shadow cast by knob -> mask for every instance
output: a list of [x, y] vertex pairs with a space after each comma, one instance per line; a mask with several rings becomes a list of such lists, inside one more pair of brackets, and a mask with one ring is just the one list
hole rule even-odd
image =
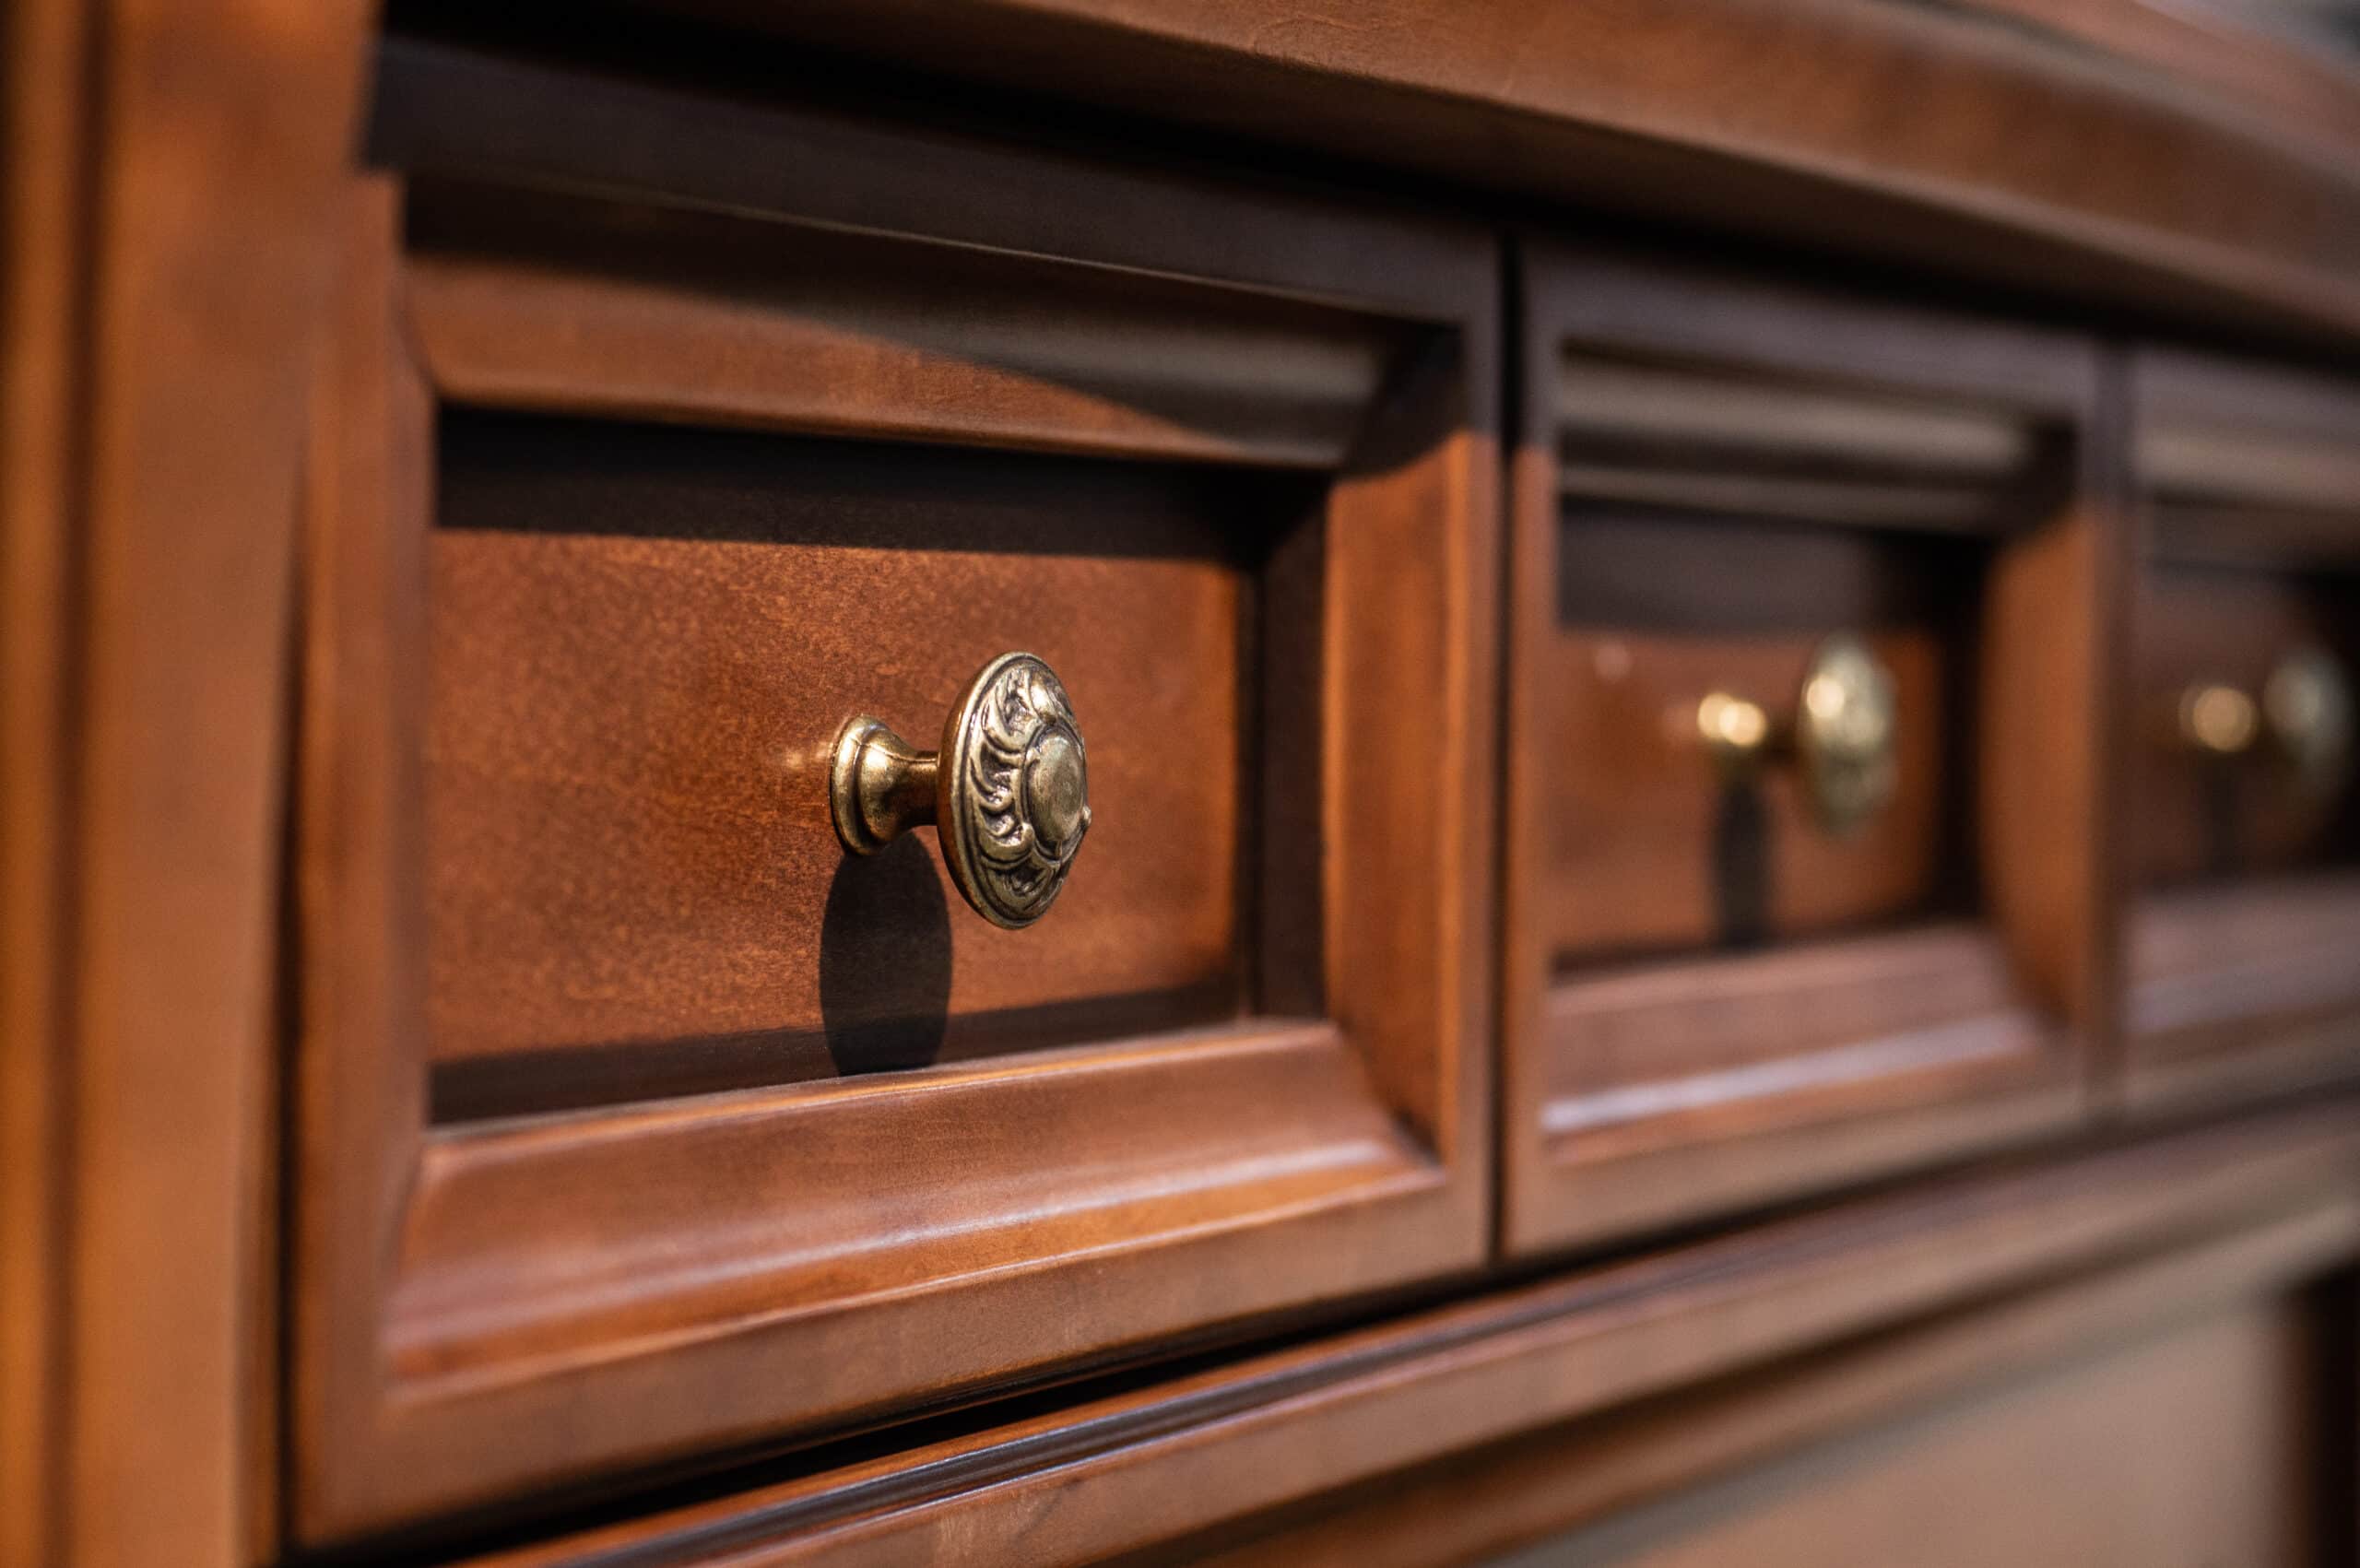
[[819, 963], [820, 996], [826, 1047], [840, 1076], [930, 1066], [941, 1055], [948, 1027], [952, 967], [950, 914], [943, 879], [919, 839], [905, 836], [868, 857], [845, 856], [832, 878], [823, 918]]

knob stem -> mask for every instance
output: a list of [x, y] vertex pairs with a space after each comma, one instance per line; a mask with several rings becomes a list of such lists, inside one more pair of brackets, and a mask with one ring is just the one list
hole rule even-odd
[[938, 753], [917, 751], [883, 722], [867, 714], [849, 719], [837, 737], [831, 774], [832, 815], [841, 842], [851, 854], [874, 855], [908, 829], [935, 824], [938, 819]]

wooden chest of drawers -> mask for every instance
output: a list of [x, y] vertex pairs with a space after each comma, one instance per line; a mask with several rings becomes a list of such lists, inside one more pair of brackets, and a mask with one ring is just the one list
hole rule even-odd
[[1380, 5], [1338, 18], [1201, 0], [679, 0], [584, 10], [33, 0], [4, 22], [0, 429], [0, 1568], [1287, 1562], [1870, 1561], [1930, 1539], [1952, 1561], [2346, 1562], [2358, 1551], [2360, 1208], [2360, 105], [2344, 65], [2242, 23], [2145, 5]]

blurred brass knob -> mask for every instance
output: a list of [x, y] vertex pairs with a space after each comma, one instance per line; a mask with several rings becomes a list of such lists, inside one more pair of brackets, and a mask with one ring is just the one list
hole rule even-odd
[[865, 713], [847, 720], [837, 735], [830, 774], [831, 809], [835, 831], [846, 851], [872, 855], [909, 828], [933, 824], [954, 884], [974, 910], [996, 925], [1018, 930], [1040, 919], [1058, 896], [1091, 823], [1085, 747], [1065, 690], [1045, 663], [1028, 653], [1009, 653], [993, 659], [977, 673], [946, 719], [938, 752], [918, 752], [882, 722]]
[[1699, 701], [1695, 716], [1698, 733], [1710, 752], [1732, 776], [1749, 776], [1772, 760], [1793, 758], [1816, 816], [1826, 831], [1841, 836], [1857, 831], [1889, 805], [1898, 784], [1896, 686], [1890, 671], [1858, 637], [1840, 632], [1821, 643], [1806, 669], [1791, 718], [1780, 721], [1755, 701], [1716, 690]]
[[2262, 690], [2261, 711], [2272, 739], [2307, 792], [2316, 796], [2332, 796], [2349, 777], [2353, 748], [2353, 702], [2349, 684], [2341, 665], [2321, 648], [2308, 647], [2288, 654], [2275, 666]]
[[2249, 751], [2260, 734], [2260, 715], [2252, 698], [2236, 687], [2220, 683], [2201, 683], [2189, 687], [2181, 695], [2178, 706], [2178, 732], [2187, 745], [2201, 754], [2216, 758], [2234, 758]]

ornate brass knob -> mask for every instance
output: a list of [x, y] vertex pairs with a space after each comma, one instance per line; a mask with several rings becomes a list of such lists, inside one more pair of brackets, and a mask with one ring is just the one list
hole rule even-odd
[[1806, 669], [1791, 718], [1778, 720], [1755, 701], [1717, 690], [1701, 700], [1694, 713], [1698, 732], [1708, 750], [1732, 776], [1750, 776], [1771, 760], [1791, 757], [1797, 764], [1816, 816], [1826, 831], [1841, 836], [1857, 831], [1889, 805], [1897, 785], [1897, 707], [1893, 675], [1858, 637], [1840, 632], [1822, 642]]
[[1046, 664], [1028, 653], [1007, 653], [990, 661], [977, 673], [946, 719], [938, 752], [919, 753], [879, 719], [864, 714], [846, 720], [835, 741], [830, 778], [831, 812], [839, 840], [854, 855], [873, 855], [907, 829], [933, 823], [954, 883], [974, 911], [1002, 928], [1020, 929], [1040, 919], [1056, 899], [1091, 823], [1085, 746], [1065, 690]]
[[2275, 666], [2262, 689], [2261, 712], [2272, 738], [2307, 794], [2324, 798], [2340, 791], [2349, 775], [2353, 750], [2354, 713], [2350, 685], [2339, 662], [2322, 649], [2309, 646], [2285, 655]]

